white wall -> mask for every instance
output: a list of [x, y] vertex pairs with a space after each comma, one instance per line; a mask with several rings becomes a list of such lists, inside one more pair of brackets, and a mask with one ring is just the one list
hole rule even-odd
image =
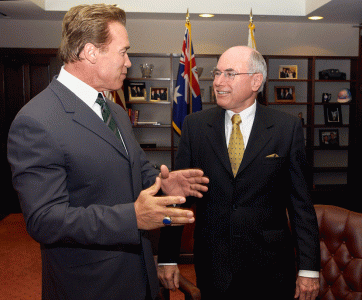
[[58, 48], [60, 43], [61, 35], [61, 21], [29, 21], [5, 19], [6, 20], [0, 20], [0, 47], [23, 48]]
[[[297, 55], [358, 56], [359, 30], [348, 24], [298, 23], [271, 23], [254, 21], [256, 26], [256, 42], [258, 50], [263, 54], [274, 55]], [[127, 25], [131, 46], [130, 53], [180, 53], [185, 29], [184, 20], [176, 20], [128, 19]], [[60, 42], [61, 34], [61, 21], [44, 21], [0, 20], [0, 47], [29, 48], [57, 48]], [[218, 54], [233, 46], [247, 43], [248, 29], [248, 22], [200, 20], [191, 20], [192, 28], [192, 37], [195, 54], [203, 54], [207, 53]]]

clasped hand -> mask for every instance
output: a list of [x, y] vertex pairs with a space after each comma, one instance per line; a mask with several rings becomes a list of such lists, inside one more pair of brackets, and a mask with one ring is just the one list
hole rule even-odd
[[[165, 226], [162, 221], [165, 216], [172, 217], [172, 226], [183, 225], [195, 222], [193, 211], [179, 208], [173, 207], [174, 204], [178, 205], [179, 204], [185, 203], [187, 195], [202, 198], [202, 192], [206, 192], [209, 188], [205, 185], [209, 183], [209, 179], [205, 177], [203, 171], [198, 169], [188, 169], [169, 172], [168, 168], [164, 165], [162, 165], [160, 175], [156, 179], [154, 185], [142, 191], [134, 204], [135, 208], [138, 228], [145, 230], [150, 230]], [[161, 188], [165, 196], [155, 196]]]

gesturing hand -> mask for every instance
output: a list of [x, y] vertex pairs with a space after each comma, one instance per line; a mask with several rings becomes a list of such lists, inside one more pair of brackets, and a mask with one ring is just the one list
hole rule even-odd
[[163, 219], [166, 215], [172, 218], [172, 226], [179, 225], [184, 225], [195, 221], [193, 212], [189, 210], [179, 209], [181, 208], [167, 207], [174, 204], [182, 204], [187, 200], [182, 196], [161, 196], [157, 197], [155, 196], [161, 187], [161, 179], [157, 177], [154, 185], [142, 191], [134, 204], [136, 214], [137, 224], [139, 229], [148, 230], [164, 227]]
[[188, 169], [180, 170], [169, 172], [168, 168], [164, 165], [161, 165], [161, 171], [159, 176], [161, 179], [161, 188], [164, 193], [168, 195], [188, 197], [186, 196], [192, 196], [200, 198], [203, 196], [201, 192], [206, 192], [208, 189], [206, 185], [209, 183], [209, 178], [205, 177], [203, 171], [199, 169]]

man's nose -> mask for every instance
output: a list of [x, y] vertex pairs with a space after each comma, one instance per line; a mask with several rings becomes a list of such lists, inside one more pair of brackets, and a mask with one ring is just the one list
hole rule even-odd
[[126, 60], [124, 65], [126, 68], [130, 68], [132, 64], [127, 53], [126, 54]]

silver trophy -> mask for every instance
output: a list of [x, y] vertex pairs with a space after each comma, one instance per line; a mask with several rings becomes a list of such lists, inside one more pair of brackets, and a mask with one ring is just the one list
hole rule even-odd
[[150, 78], [151, 76], [152, 71], [153, 71], [154, 66], [153, 64], [143, 63], [145, 64], [141, 64], [140, 66], [142, 74], [142, 77], [145, 78]]

